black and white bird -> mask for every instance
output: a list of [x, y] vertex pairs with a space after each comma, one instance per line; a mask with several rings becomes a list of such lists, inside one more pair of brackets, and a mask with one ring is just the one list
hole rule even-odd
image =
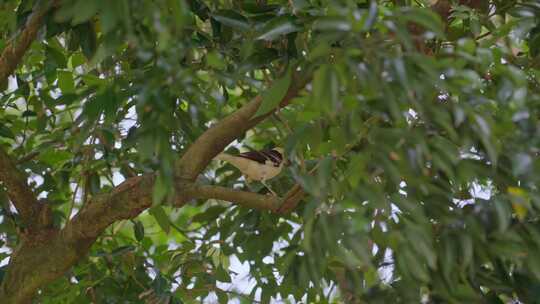
[[278, 175], [281, 171], [283, 167], [287, 162], [284, 158], [284, 152], [282, 148], [276, 148], [272, 149], [256, 151], [251, 151], [234, 155], [223, 153], [219, 154], [216, 159], [228, 162], [240, 170], [247, 180], [247, 181], [252, 180], [260, 181], [272, 194], [277, 195], [266, 183], [266, 181]]

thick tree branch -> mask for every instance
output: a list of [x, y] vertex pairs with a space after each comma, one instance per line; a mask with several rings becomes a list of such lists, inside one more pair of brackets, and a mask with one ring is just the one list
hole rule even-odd
[[155, 177], [152, 173], [146, 175], [133, 177], [128, 179], [116, 187], [112, 192], [99, 195], [91, 199], [89, 203], [76, 215], [63, 231], [67, 238], [76, 241], [81, 238], [93, 238], [97, 237], [111, 224], [120, 220], [133, 218], [152, 205], [152, 191]]
[[12, 255], [8, 270], [0, 287], [0, 298], [2, 303], [29, 303], [37, 290], [41, 287], [61, 276], [78, 261], [86, 255], [91, 246], [109, 225], [118, 220], [133, 218], [152, 205], [151, 193], [155, 175], [149, 174], [128, 179], [117, 187], [110, 193], [99, 195], [92, 199], [63, 230], [49, 229], [44, 229], [38, 234], [24, 241], [21, 245]]
[[286, 214], [291, 212], [297, 207], [298, 203], [302, 200], [305, 195], [305, 192], [302, 187], [298, 184], [297, 184], [291, 188], [287, 193], [285, 196], [285, 198], [281, 203], [279, 207], [274, 211], [280, 214]]
[[32, 13], [28, 18], [24, 28], [16, 37], [7, 43], [0, 56], [0, 88], [5, 87], [8, 78], [14, 71], [22, 59], [27, 50], [36, 37], [36, 36], [44, 21], [44, 17], [49, 11], [58, 1], [54, 0], [45, 0], [41, 1], [38, 1], [34, 8]]
[[9, 198], [17, 210], [21, 217], [23, 223], [26, 228], [30, 228], [32, 230], [37, 224], [39, 216], [40, 205], [37, 200], [34, 194], [27, 183], [27, 178], [23, 173], [19, 171], [15, 164], [3, 149], [0, 147], [0, 180], [5, 187]]

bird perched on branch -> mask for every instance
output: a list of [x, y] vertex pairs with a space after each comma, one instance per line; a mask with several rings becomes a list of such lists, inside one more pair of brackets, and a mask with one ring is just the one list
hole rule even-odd
[[247, 180], [247, 181], [252, 180], [260, 181], [272, 194], [277, 195], [266, 183], [266, 181], [278, 175], [281, 171], [284, 165], [289, 163], [284, 158], [284, 152], [282, 148], [275, 148], [273, 149], [255, 151], [251, 151], [234, 155], [223, 153], [216, 156], [216, 159], [228, 162], [240, 170]]

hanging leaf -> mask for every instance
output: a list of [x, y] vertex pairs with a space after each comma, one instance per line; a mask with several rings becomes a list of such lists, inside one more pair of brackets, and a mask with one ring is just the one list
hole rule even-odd
[[98, 11], [102, 2], [98, 0], [89, 1], [85, 0], [77, 0], [64, 5], [62, 5], [55, 15], [55, 19], [60, 22], [71, 20], [71, 24], [75, 25], [83, 23], [87, 21], [95, 15]]
[[222, 282], [230, 283], [232, 281], [230, 276], [227, 271], [220, 266], [221, 267], [217, 267], [215, 274], [216, 275], [216, 279]]
[[207, 209], [203, 212], [200, 213], [196, 215], [192, 218], [192, 221], [195, 222], [203, 223], [213, 221], [222, 214], [226, 209], [225, 207], [221, 206], [212, 206]]
[[78, 40], [82, 51], [87, 60], [91, 60], [95, 54], [97, 49], [97, 36], [92, 22], [88, 22], [81, 24], [74, 29], [75, 35], [78, 35], [79, 39]]
[[144, 238], [145, 233], [144, 229], [144, 225], [139, 221], [133, 221], [133, 225], [134, 235], [137, 241], [141, 242]]
[[163, 231], [167, 234], [170, 232], [170, 221], [168, 216], [162, 206], [155, 206], [151, 208], [150, 207], [149, 212], [154, 218]]
[[314, 30], [329, 31], [349, 31], [352, 29], [352, 25], [345, 19], [337, 17], [321, 17], [314, 22], [312, 26]]
[[63, 94], [67, 94], [74, 93], [75, 91], [75, 83], [74, 81], [72, 72], [68, 71], [59, 71], [57, 72], [58, 82], [58, 86], [62, 92]]
[[339, 81], [338, 76], [335, 70], [329, 65], [323, 65], [316, 71], [313, 82], [313, 88], [314, 106], [318, 111], [322, 111], [330, 113], [337, 109], [339, 100]]
[[212, 18], [216, 20], [222, 24], [239, 30], [245, 31], [250, 29], [250, 25], [248, 19], [237, 12], [232, 10], [220, 10], [212, 14]]
[[269, 113], [271, 111], [275, 110], [286, 95], [289, 88], [291, 84], [292, 74], [292, 67], [289, 67], [287, 71], [284, 76], [278, 79], [271, 85], [269, 89], [262, 93], [262, 99], [261, 104], [254, 116], [255, 117]]
[[11, 129], [0, 123], [0, 136], [12, 139], [15, 139], [15, 136], [11, 130]]
[[429, 9], [412, 7], [404, 8], [400, 17], [407, 21], [415, 23], [420, 25], [432, 32], [439, 37], [444, 37], [444, 25], [439, 15]]
[[262, 29], [256, 39], [261, 40], [265, 40], [270, 41], [274, 40], [283, 35], [291, 33], [296, 32], [301, 28], [295, 24], [295, 20], [289, 16], [281, 16], [273, 19], [268, 22]]

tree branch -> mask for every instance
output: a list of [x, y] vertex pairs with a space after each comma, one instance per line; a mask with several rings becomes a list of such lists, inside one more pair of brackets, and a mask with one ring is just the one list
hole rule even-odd
[[215, 199], [230, 202], [245, 207], [274, 212], [282, 214], [288, 213], [294, 209], [303, 197], [305, 193], [299, 184], [296, 185], [288, 191], [284, 197], [280, 197], [268, 195], [264, 195], [256, 193], [232, 189], [225, 187], [208, 185], [204, 185], [190, 184], [185, 191], [191, 198], [198, 199]]
[[286, 214], [291, 212], [296, 208], [298, 204], [303, 198], [305, 194], [305, 192], [302, 187], [298, 184], [297, 184], [290, 189], [286, 195], [284, 200], [282, 201], [280, 205], [275, 211], [277, 213], [282, 214]]
[[26, 176], [21, 172], [18, 169], [15, 164], [3, 149], [0, 147], [0, 180], [6, 188], [8, 196], [20, 215], [23, 223], [25, 227], [33, 230], [37, 224], [39, 217], [40, 204], [38, 202], [35, 195], [28, 185]]
[[214, 199], [221, 200], [237, 204], [244, 207], [270, 211], [274, 211], [280, 206], [283, 199], [279, 197], [232, 189], [226, 187], [206, 185], [199, 185], [193, 184], [184, 191], [193, 199]]
[[32, 14], [28, 18], [24, 28], [19, 35], [7, 43], [0, 57], [0, 88], [5, 87], [8, 78], [14, 71], [22, 59], [22, 58], [31, 44], [35, 39], [39, 30], [44, 22], [44, 18], [51, 8], [56, 4], [57, 0], [43, 0], [45, 1], [40, 1], [34, 6]]
[[148, 174], [146, 175], [133, 177], [128, 179], [118, 186], [111, 193], [101, 194], [92, 198], [88, 204], [81, 210], [77, 214], [68, 224], [63, 231], [64, 235], [69, 239], [75, 242], [79, 239], [97, 238], [110, 224], [120, 220], [134, 218], [146, 209], [152, 206], [152, 191], [155, 178], [155, 174]]

